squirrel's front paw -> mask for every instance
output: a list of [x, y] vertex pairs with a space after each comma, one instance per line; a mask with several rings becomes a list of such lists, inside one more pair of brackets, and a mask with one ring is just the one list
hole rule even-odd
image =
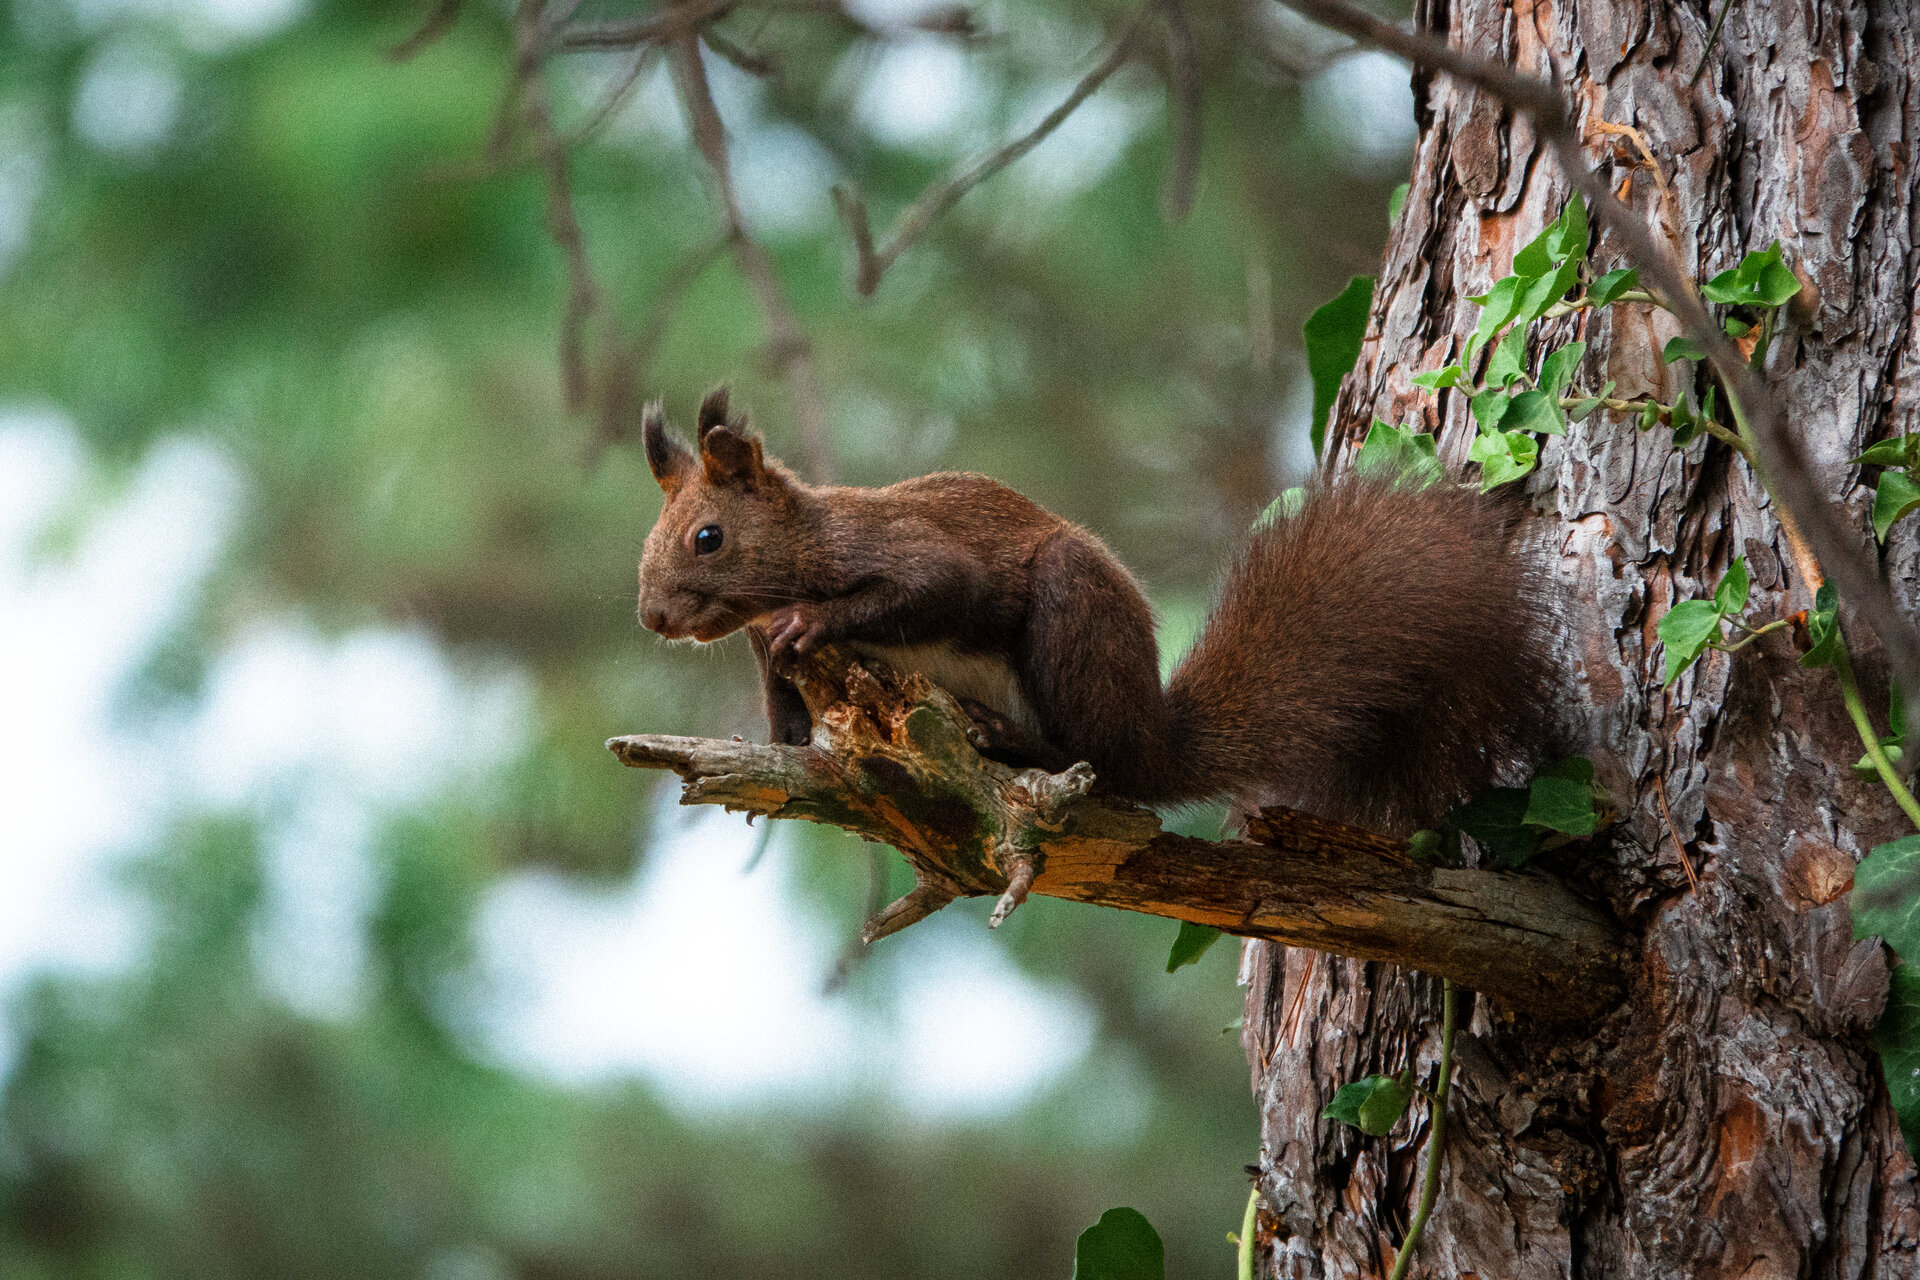
[[766, 632], [770, 653], [778, 657], [790, 650], [796, 654], [805, 654], [818, 647], [825, 635], [825, 622], [816, 606], [804, 602], [783, 606], [769, 617]]

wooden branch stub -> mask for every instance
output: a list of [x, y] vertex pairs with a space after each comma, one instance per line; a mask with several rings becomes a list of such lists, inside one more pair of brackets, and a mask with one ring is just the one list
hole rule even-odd
[[968, 719], [952, 698], [919, 675], [895, 676], [830, 649], [800, 662], [793, 676], [815, 720], [814, 742], [802, 747], [655, 735], [614, 738], [607, 746], [628, 766], [671, 769], [683, 779], [682, 802], [827, 823], [897, 847], [916, 871], [917, 888], [868, 922], [869, 942], [912, 924], [961, 896], [1000, 895], [993, 923], [1005, 918], [1029, 892], [1191, 921], [1234, 933], [1409, 967], [1452, 979], [1546, 1020], [1590, 1017], [1614, 1005], [1623, 996], [1627, 946], [1619, 926], [1554, 880], [1538, 874], [1436, 868], [1413, 862], [1404, 842], [1289, 810], [1267, 809], [1249, 823], [1245, 839], [1212, 842], [1167, 833], [1154, 812], [1088, 791], [1095, 778], [1085, 764], [1059, 774], [1009, 768], [979, 756], [967, 738]]

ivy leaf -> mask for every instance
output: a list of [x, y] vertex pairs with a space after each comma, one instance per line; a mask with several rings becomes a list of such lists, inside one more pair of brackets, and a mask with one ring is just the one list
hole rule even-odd
[[1800, 291], [1799, 279], [1783, 264], [1781, 246], [1776, 240], [1767, 250], [1746, 254], [1736, 268], [1717, 274], [1703, 286], [1701, 292], [1708, 301], [1730, 305], [1745, 305], [1771, 309], [1783, 305]]
[[1451, 364], [1440, 369], [1415, 375], [1411, 380], [1414, 385], [1433, 391], [1458, 386], [1465, 375], [1462, 367], [1457, 364]]
[[1873, 1033], [1872, 1044], [1880, 1058], [1885, 1083], [1904, 1138], [1910, 1151], [1920, 1151], [1920, 964], [1902, 964], [1893, 969], [1885, 1012]]
[[1315, 310], [1303, 325], [1303, 338], [1315, 395], [1309, 436], [1316, 457], [1323, 447], [1326, 417], [1336, 398], [1341, 380], [1353, 369], [1360, 352], [1369, 317], [1374, 288], [1373, 277], [1354, 276], [1340, 295]]
[[1568, 204], [1558, 219], [1547, 230], [1547, 250], [1555, 262], [1566, 262], [1576, 265], [1584, 261], [1589, 237], [1589, 219], [1584, 197], [1575, 196]]
[[1431, 434], [1412, 431], [1412, 427], [1397, 427], [1376, 419], [1354, 460], [1355, 469], [1363, 473], [1386, 477], [1402, 484], [1423, 488], [1441, 478], [1444, 472], [1437, 458], [1436, 440]]
[[1170, 974], [1182, 967], [1196, 962], [1223, 936], [1220, 930], [1182, 920], [1166, 961], [1166, 972]]
[[1920, 960], [1920, 835], [1912, 835], [1877, 846], [1857, 865], [1850, 902], [1853, 919], [1853, 935], [1856, 940], [1878, 935], [1898, 954]]
[[1514, 254], [1511, 270], [1518, 276], [1529, 282], [1543, 277], [1554, 270], [1555, 262], [1547, 246], [1551, 224]]
[[1806, 623], [1810, 644], [1809, 650], [1799, 659], [1802, 667], [1815, 668], [1831, 665], [1839, 640], [1839, 628], [1837, 622], [1837, 589], [1829, 582], [1822, 585], [1816, 593], [1814, 607], [1808, 614]]
[[1501, 428], [1510, 431], [1538, 432], [1563, 437], [1565, 430], [1556, 395], [1549, 395], [1545, 390], [1531, 390], [1513, 397], [1501, 420]]
[[1701, 433], [1701, 426], [1691, 407], [1691, 392], [1676, 399], [1669, 412], [1669, 419], [1673, 432], [1672, 443], [1675, 448], [1683, 447]]
[[1743, 557], [1736, 557], [1714, 592], [1714, 607], [1723, 616], [1737, 615], [1746, 608], [1750, 592], [1750, 576]]
[[1497, 787], [1488, 789], [1450, 810], [1445, 820], [1447, 825], [1473, 838], [1487, 851], [1492, 866], [1499, 869], [1514, 869], [1521, 866], [1540, 850], [1541, 838], [1539, 829], [1526, 825], [1530, 802], [1530, 789]]
[[1661, 406], [1656, 402], [1649, 400], [1642, 409], [1638, 426], [1642, 432], [1650, 429], [1659, 422]]
[[1598, 815], [1590, 778], [1584, 781], [1577, 778], [1541, 775], [1534, 778], [1528, 787], [1528, 803], [1523, 818], [1524, 824], [1576, 836], [1590, 836], [1598, 826]]
[[1588, 301], [1595, 308], [1612, 304], [1624, 293], [1637, 288], [1639, 283], [1637, 268], [1623, 268], [1608, 272], [1595, 281], [1588, 291]]
[[1723, 323], [1723, 329], [1730, 338], [1737, 339], [1743, 337], [1753, 330], [1753, 326], [1733, 316], [1728, 316]]
[[1145, 1216], [1128, 1206], [1106, 1210], [1095, 1225], [1082, 1232], [1076, 1242], [1072, 1280], [1165, 1280], [1164, 1244]]
[[1389, 225], [1396, 223], [1403, 207], [1410, 188], [1410, 184], [1402, 183], [1395, 187], [1390, 194], [1388, 202]]
[[1578, 260], [1569, 260], [1551, 273], [1529, 283], [1522, 295], [1516, 317], [1523, 322], [1530, 322], [1541, 317], [1545, 312], [1564, 298], [1578, 280]]
[[1670, 339], [1663, 349], [1662, 356], [1665, 363], [1670, 364], [1681, 359], [1700, 360], [1705, 358], [1705, 352], [1695, 341], [1683, 335]]
[[1518, 292], [1523, 282], [1519, 276], [1510, 275], [1495, 282], [1488, 294], [1468, 298], [1483, 308], [1475, 334], [1470, 339], [1461, 363], [1470, 363], [1477, 352], [1514, 318], [1518, 305]]
[[1502, 388], [1525, 375], [1526, 332], [1523, 326], [1516, 325], [1507, 332], [1490, 357], [1485, 379], [1488, 386]]
[[1873, 523], [1877, 539], [1884, 542], [1892, 525], [1920, 506], [1920, 487], [1907, 471], [1887, 470], [1882, 473], [1876, 487], [1873, 511]]
[[1406, 1110], [1412, 1098], [1411, 1075], [1404, 1073], [1401, 1078], [1376, 1074], [1340, 1087], [1322, 1112], [1322, 1118], [1336, 1120], [1374, 1136], [1386, 1135]]
[[1469, 460], [1480, 464], [1482, 468], [1481, 492], [1487, 492], [1496, 487], [1519, 480], [1532, 471], [1538, 459], [1538, 444], [1527, 432], [1499, 430], [1479, 436], [1469, 450]]
[[1581, 399], [1566, 411], [1570, 421], [1577, 423], [1583, 421], [1595, 411], [1611, 394], [1616, 384], [1613, 380], [1608, 380], [1597, 396]]
[[1720, 635], [1722, 614], [1712, 601], [1695, 599], [1676, 603], [1659, 621], [1656, 630], [1665, 648], [1665, 686], [1670, 687], [1679, 676], [1697, 660], [1708, 644]]
[[1457, 832], [1444, 826], [1440, 829], [1422, 829], [1414, 832], [1408, 839], [1408, 854], [1416, 863], [1432, 866], [1459, 867], [1462, 863]]
[[1912, 468], [1920, 463], [1920, 432], [1895, 437], [1875, 443], [1860, 455], [1850, 460], [1853, 465], [1869, 465], [1892, 466]]
[[1510, 404], [1510, 398], [1504, 391], [1494, 388], [1486, 388], [1472, 395], [1470, 406], [1474, 417], [1481, 431], [1489, 432], [1498, 428]]
[[1586, 343], [1575, 341], [1558, 348], [1543, 359], [1540, 372], [1539, 388], [1553, 398], [1556, 404], [1566, 388], [1571, 385], [1576, 368], [1586, 353]]

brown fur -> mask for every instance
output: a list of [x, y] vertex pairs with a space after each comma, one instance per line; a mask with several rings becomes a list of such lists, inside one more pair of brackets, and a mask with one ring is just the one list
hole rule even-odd
[[[1037, 764], [1091, 762], [1105, 790], [1157, 805], [1256, 793], [1331, 817], [1389, 830], [1411, 830], [1485, 782], [1539, 733], [1549, 682], [1540, 603], [1498, 508], [1446, 484], [1419, 491], [1350, 477], [1313, 492], [1301, 511], [1256, 534], [1230, 573], [1210, 623], [1162, 691], [1151, 612], [1137, 583], [1099, 538], [982, 475], [941, 473], [876, 489], [807, 486], [764, 454], [717, 391], [700, 406], [698, 456], [675, 442], [655, 406], [644, 423], [649, 462], [668, 497], [640, 562], [640, 617], [662, 635], [710, 640], [749, 626], [762, 667], [774, 740], [804, 743], [809, 726], [796, 694], [774, 671], [780, 652], [829, 642], [942, 648], [1005, 660], [1038, 723]], [[695, 555], [693, 536], [709, 524], [724, 531], [719, 552]]]

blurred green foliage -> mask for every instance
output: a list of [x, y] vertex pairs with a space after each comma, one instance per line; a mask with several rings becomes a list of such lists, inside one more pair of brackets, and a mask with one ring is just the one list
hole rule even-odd
[[[562, 414], [554, 351], [565, 280], [532, 173], [475, 174], [511, 55], [508, 17], [473, 5], [446, 37], [403, 66], [381, 58], [421, 17], [408, 6], [318, 1], [262, 34], [213, 38], [199, 8], [0, 1], [0, 149], [33, 159], [38, 188], [21, 253], [0, 274], [0, 404], [53, 404], [70, 416], [112, 483], [170, 432], [215, 439], [246, 476], [246, 514], [205, 602], [150, 662], [127, 711], [195, 700], [210, 663], [251, 618], [292, 615], [327, 630], [381, 622], [425, 625], [460, 663], [510, 663], [535, 689], [531, 739], [482, 796], [443, 797], [390, 819], [379, 837], [373, 995], [352, 1018], [316, 1021], [287, 1009], [262, 981], [253, 943], [263, 902], [262, 816], [188, 815], [128, 867], [156, 922], [153, 944], [130, 973], [40, 980], [13, 1010], [20, 1047], [0, 1101], [0, 1274], [11, 1276], [1064, 1276], [1077, 1233], [1113, 1203], [1137, 1205], [1164, 1235], [1172, 1275], [1224, 1270], [1258, 1133], [1236, 1036], [1232, 947], [1166, 976], [1170, 923], [1036, 900], [995, 937], [1026, 970], [1074, 989], [1097, 1016], [1093, 1052], [1055, 1091], [987, 1123], [924, 1130], [883, 1107], [770, 1108], [694, 1123], [635, 1087], [567, 1091], [485, 1063], [461, 1021], [474, 905], [493, 877], [534, 864], [614, 883], [636, 874], [652, 791], [599, 745], [618, 731], [757, 732], [745, 646], [712, 658], [651, 643], [631, 619], [634, 562], [658, 499], [634, 447], [596, 448], [594, 424]], [[1280, 487], [1289, 437], [1305, 427], [1300, 321], [1376, 258], [1394, 173], [1358, 167], [1241, 27], [1246, 15], [1193, 14], [1206, 95], [1203, 183], [1191, 218], [1168, 227], [1157, 210], [1168, 142], [1159, 83], [1136, 66], [1103, 91], [1128, 133], [1109, 171], [1064, 190], [1016, 167], [971, 195], [862, 302], [849, 289], [851, 254], [823, 196], [827, 180], [856, 180], [881, 226], [966, 149], [1001, 137], [1063, 94], [1113, 15], [1056, 0], [1004, 0], [981, 10], [989, 37], [966, 47], [984, 105], [977, 130], [941, 147], [891, 141], [859, 108], [859, 88], [886, 52], [828, 20], [742, 11], [724, 30], [779, 64], [761, 83], [715, 64], [723, 114], [818, 188], [766, 237], [820, 362], [842, 479], [872, 483], [941, 467], [986, 470], [1105, 535], [1154, 590], [1177, 647], [1230, 547]], [[660, 94], [647, 88], [575, 157], [579, 211], [610, 313], [637, 330], [662, 282], [718, 227], [699, 166]], [[669, 320], [646, 387], [683, 421], [703, 388], [729, 378], [778, 452], [791, 443], [792, 398], [759, 357], [765, 331], [749, 292], [724, 258], [705, 269]], [[91, 132], [80, 103], [114, 57], [162, 69], [179, 97], [155, 136]], [[809, 831], [798, 855], [804, 891], [853, 931], [867, 890], [857, 846]], [[620, 62], [600, 54], [555, 64], [563, 127], [586, 117]], [[1075, 1137], [1070, 1121], [1104, 1096], [1145, 1114], [1118, 1145]], [[885, 972], [858, 974], [846, 999], [871, 999]], [[1138, 1069], [1145, 1093], [1114, 1090], [1120, 1068]]]

